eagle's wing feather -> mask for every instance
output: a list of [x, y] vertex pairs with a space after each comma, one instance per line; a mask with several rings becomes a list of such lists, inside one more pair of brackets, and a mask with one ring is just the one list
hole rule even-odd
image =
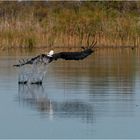
[[53, 56], [53, 60], [61, 59], [70, 60], [81, 60], [85, 58], [94, 52], [92, 51], [94, 50], [88, 49], [85, 50], [80, 52], [62, 52], [53, 54], [52, 58]]
[[39, 55], [30, 59], [31, 60], [24, 61], [26, 60], [22, 61], [19, 60], [19, 64], [14, 65], [12, 66], [20, 67], [24, 65], [38, 63], [39, 62], [43, 62], [41, 63], [46, 62], [47, 62], [47, 61], [49, 57], [47, 55], [43, 54]]

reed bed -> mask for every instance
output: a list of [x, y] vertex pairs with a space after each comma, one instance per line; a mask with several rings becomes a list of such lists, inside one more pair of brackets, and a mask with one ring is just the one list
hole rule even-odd
[[[84, 46], [89, 45], [91, 41], [95, 38], [97, 41], [97, 46], [102, 47], [138, 47], [140, 43], [140, 23], [139, 14], [138, 10], [133, 9], [139, 9], [140, 2], [111, 2], [112, 4], [107, 5], [107, 3], [95, 2], [28, 2], [24, 2], [0, 2], [0, 49], [13, 48], [21, 48], [60, 47], [67, 47], [69, 48], [84, 45]], [[128, 9], [121, 10], [118, 8], [120, 6], [124, 6], [127, 5]], [[118, 4], [118, 7], [116, 8], [113, 7]], [[131, 5], [136, 7], [130, 7]]]

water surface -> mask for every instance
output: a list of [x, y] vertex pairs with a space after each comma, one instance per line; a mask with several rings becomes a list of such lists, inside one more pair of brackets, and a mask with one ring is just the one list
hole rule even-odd
[[65, 61], [61, 60], [50, 64], [47, 69], [47, 74], [43, 82], [43, 85], [18, 85], [18, 69], [11, 66], [16, 63], [17, 63], [18, 59], [31, 56], [38, 54], [37, 52], [31, 53], [22, 53], [22, 55], [18, 55], [14, 53], [3, 53], [0, 57], [0, 138], [74, 138], [127, 138], [140, 138], [140, 94], [140, 50], [120, 49], [100, 49], [95, 52], [95, 54], [82, 61]]

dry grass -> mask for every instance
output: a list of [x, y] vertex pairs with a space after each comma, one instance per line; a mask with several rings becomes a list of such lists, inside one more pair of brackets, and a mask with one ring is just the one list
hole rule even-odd
[[[19, 48], [50, 47], [72, 47], [89, 44], [91, 40], [95, 37], [98, 43], [97, 45], [103, 47], [103, 46], [118, 47], [139, 46], [140, 42], [140, 28], [139, 17], [135, 14], [129, 12], [121, 13], [120, 11], [112, 9], [110, 11], [106, 9], [99, 5], [97, 6], [90, 7], [86, 5], [87, 3], [81, 5], [77, 5], [77, 3], [72, 5], [73, 7], [68, 7], [64, 8], [62, 3], [57, 2], [47, 7], [43, 6], [40, 3], [32, 5], [22, 5], [22, 9], [18, 9], [21, 5], [9, 2], [8, 4], [13, 6], [19, 10], [17, 14], [14, 10], [13, 14], [7, 13], [6, 4], [5, 7], [5, 14], [2, 16], [0, 16], [0, 49], [11, 48]], [[90, 38], [88, 43], [87, 38]], [[0, 6], [2, 7], [3, 2]], [[76, 8], [74, 7], [76, 4]]]

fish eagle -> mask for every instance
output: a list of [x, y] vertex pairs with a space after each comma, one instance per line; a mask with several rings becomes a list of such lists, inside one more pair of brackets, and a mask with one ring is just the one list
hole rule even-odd
[[[37, 55], [37, 56], [30, 59], [24, 60], [26, 59], [19, 60], [19, 63], [12, 66], [18, 67], [20, 68], [19, 77], [19, 82], [17, 83], [22, 84], [30, 83], [33, 84], [42, 84], [42, 82], [46, 72], [46, 68], [47, 64], [48, 64], [56, 60], [62, 59], [67, 60], [81, 60], [87, 57], [92, 54], [95, 50], [94, 48], [96, 44], [96, 43], [94, 40], [89, 46], [85, 48], [86, 47], [80, 47], [84, 50], [77, 52], [64, 52], [54, 53], [54, 51], [52, 50], [47, 54], [43, 54]], [[25, 66], [27, 65], [32, 65], [30, 72], [29, 69], [24, 69], [26, 68], [21, 66]]]
[[77, 52], [64, 52], [54, 53], [54, 51], [52, 50], [47, 54], [41, 54], [37, 56], [32, 58], [29, 61], [28, 59], [26, 60], [23, 59], [22, 62], [20, 59], [19, 64], [16, 64], [12, 66], [19, 67], [29, 64], [34, 64], [41, 63], [46, 64], [50, 63], [55, 60], [61, 59], [68, 60], [81, 60], [92, 54], [94, 52], [94, 48], [97, 42], [95, 41], [96, 42], [92, 42], [92, 44], [86, 48], [82, 47], [80, 47], [84, 50]]

